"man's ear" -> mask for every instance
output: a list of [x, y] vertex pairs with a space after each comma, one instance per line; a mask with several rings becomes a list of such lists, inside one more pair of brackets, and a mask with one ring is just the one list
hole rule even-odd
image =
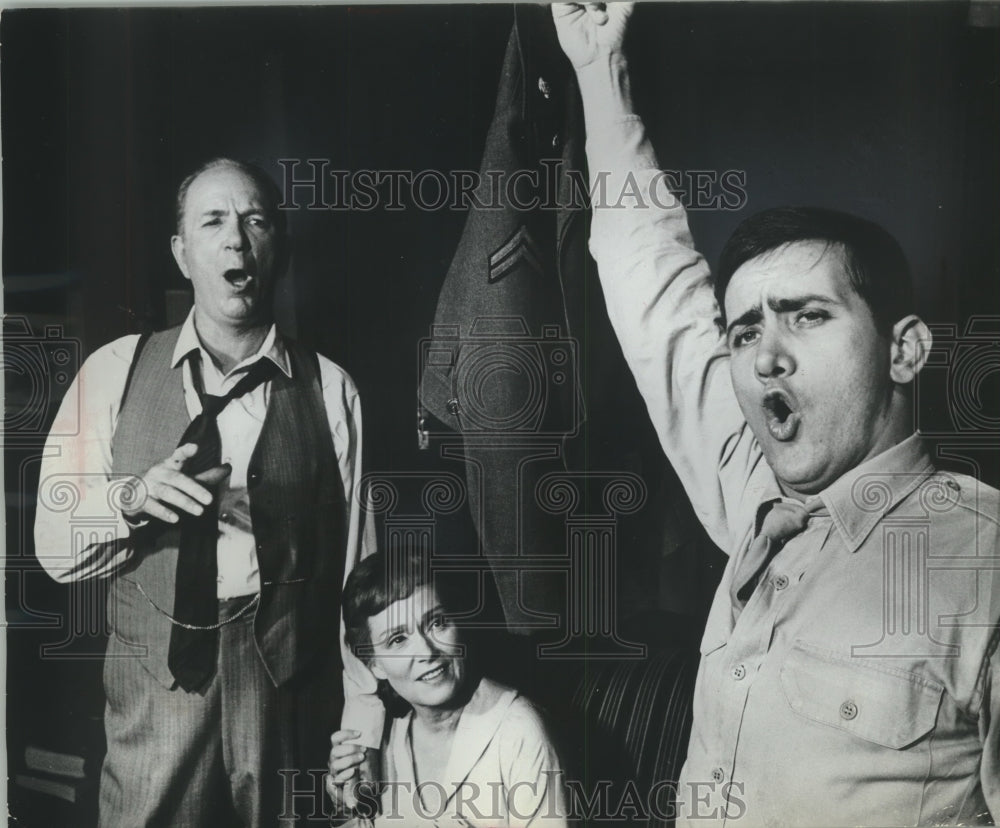
[[184, 278], [190, 280], [190, 276], [187, 269], [184, 257], [184, 251], [185, 249], [183, 237], [180, 235], [173, 235], [171, 238], [171, 250], [174, 258]]
[[894, 325], [892, 333], [890, 377], [898, 384], [906, 384], [912, 382], [926, 363], [933, 341], [932, 335], [926, 324], [917, 315], [910, 315], [900, 320]]

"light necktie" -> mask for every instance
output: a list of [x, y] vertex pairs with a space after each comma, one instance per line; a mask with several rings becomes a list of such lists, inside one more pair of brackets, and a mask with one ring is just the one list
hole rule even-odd
[[[772, 504], [760, 524], [760, 528], [741, 565], [736, 581], [737, 592], [736, 597], [740, 604], [745, 604], [753, 593], [771, 561], [789, 540], [805, 530], [810, 518], [828, 514], [824, 505], [817, 495], [802, 503], [795, 501], [777, 501]], [[744, 581], [743, 573], [751, 572], [750, 577]]]
[[[211, 676], [215, 667], [218, 633], [217, 576], [218, 494], [199, 516], [182, 515], [175, 581], [175, 601], [168, 657], [168, 665], [179, 686], [189, 692], [199, 689]], [[273, 376], [278, 367], [269, 358], [260, 358], [229, 392], [220, 396], [204, 393], [199, 361], [196, 356], [190, 363], [192, 379], [202, 405], [202, 412], [191, 421], [178, 444], [196, 443], [199, 451], [186, 461], [182, 471], [191, 477], [219, 465], [221, 461], [221, 438], [216, 418], [230, 402], [250, 392]]]

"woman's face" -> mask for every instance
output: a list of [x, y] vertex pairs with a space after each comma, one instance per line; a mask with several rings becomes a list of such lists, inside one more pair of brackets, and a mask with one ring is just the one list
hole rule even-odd
[[458, 630], [445, 616], [445, 612], [433, 586], [427, 584], [417, 587], [411, 595], [393, 603], [380, 613], [368, 619], [374, 655], [370, 667], [377, 678], [387, 680], [395, 692], [415, 708], [431, 708], [446, 707], [458, 696], [465, 678], [465, 664]]

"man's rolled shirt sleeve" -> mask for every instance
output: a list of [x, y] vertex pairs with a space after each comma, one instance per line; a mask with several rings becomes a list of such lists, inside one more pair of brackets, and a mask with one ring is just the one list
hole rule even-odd
[[[39, 489], [34, 530], [36, 556], [45, 570], [57, 581], [65, 583], [112, 576], [131, 557], [130, 528], [121, 512], [121, 498], [126, 492], [126, 479], [112, 479], [111, 439], [114, 432], [128, 372], [139, 336], [126, 336], [101, 347], [86, 360], [63, 399], [46, 441], [39, 475]], [[77, 532], [82, 520], [91, 526], [95, 518], [100, 518], [100, 539], [92, 533]]]

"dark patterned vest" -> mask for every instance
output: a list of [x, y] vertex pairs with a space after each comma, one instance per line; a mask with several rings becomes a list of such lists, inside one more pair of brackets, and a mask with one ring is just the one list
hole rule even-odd
[[[296, 343], [286, 340], [293, 378], [279, 371], [271, 382], [268, 407], [261, 433], [250, 459], [247, 483], [262, 593], [254, 621], [254, 632], [261, 657], [275, 685], [284, 683], [316, 655], [339, 660], [340, 594], [343, 581], [346, 540], [345, 497], [322, 395], [318, 363], [315, 356]], [[155, 521], [133, 533], [134, 555], [112, 582], [108, 607], [110, 628], [122, 642], [133, 645], [145, 668], [168, 688], [175, 684], [167, 664], [173, 610], [179, 529]], [[181, 365], [170, 366], [180, 327], [152, 335], [135, 359], [112, 443], [112, 473], [141, 475], [173, 452], [190, 419], [184, 400]]]

